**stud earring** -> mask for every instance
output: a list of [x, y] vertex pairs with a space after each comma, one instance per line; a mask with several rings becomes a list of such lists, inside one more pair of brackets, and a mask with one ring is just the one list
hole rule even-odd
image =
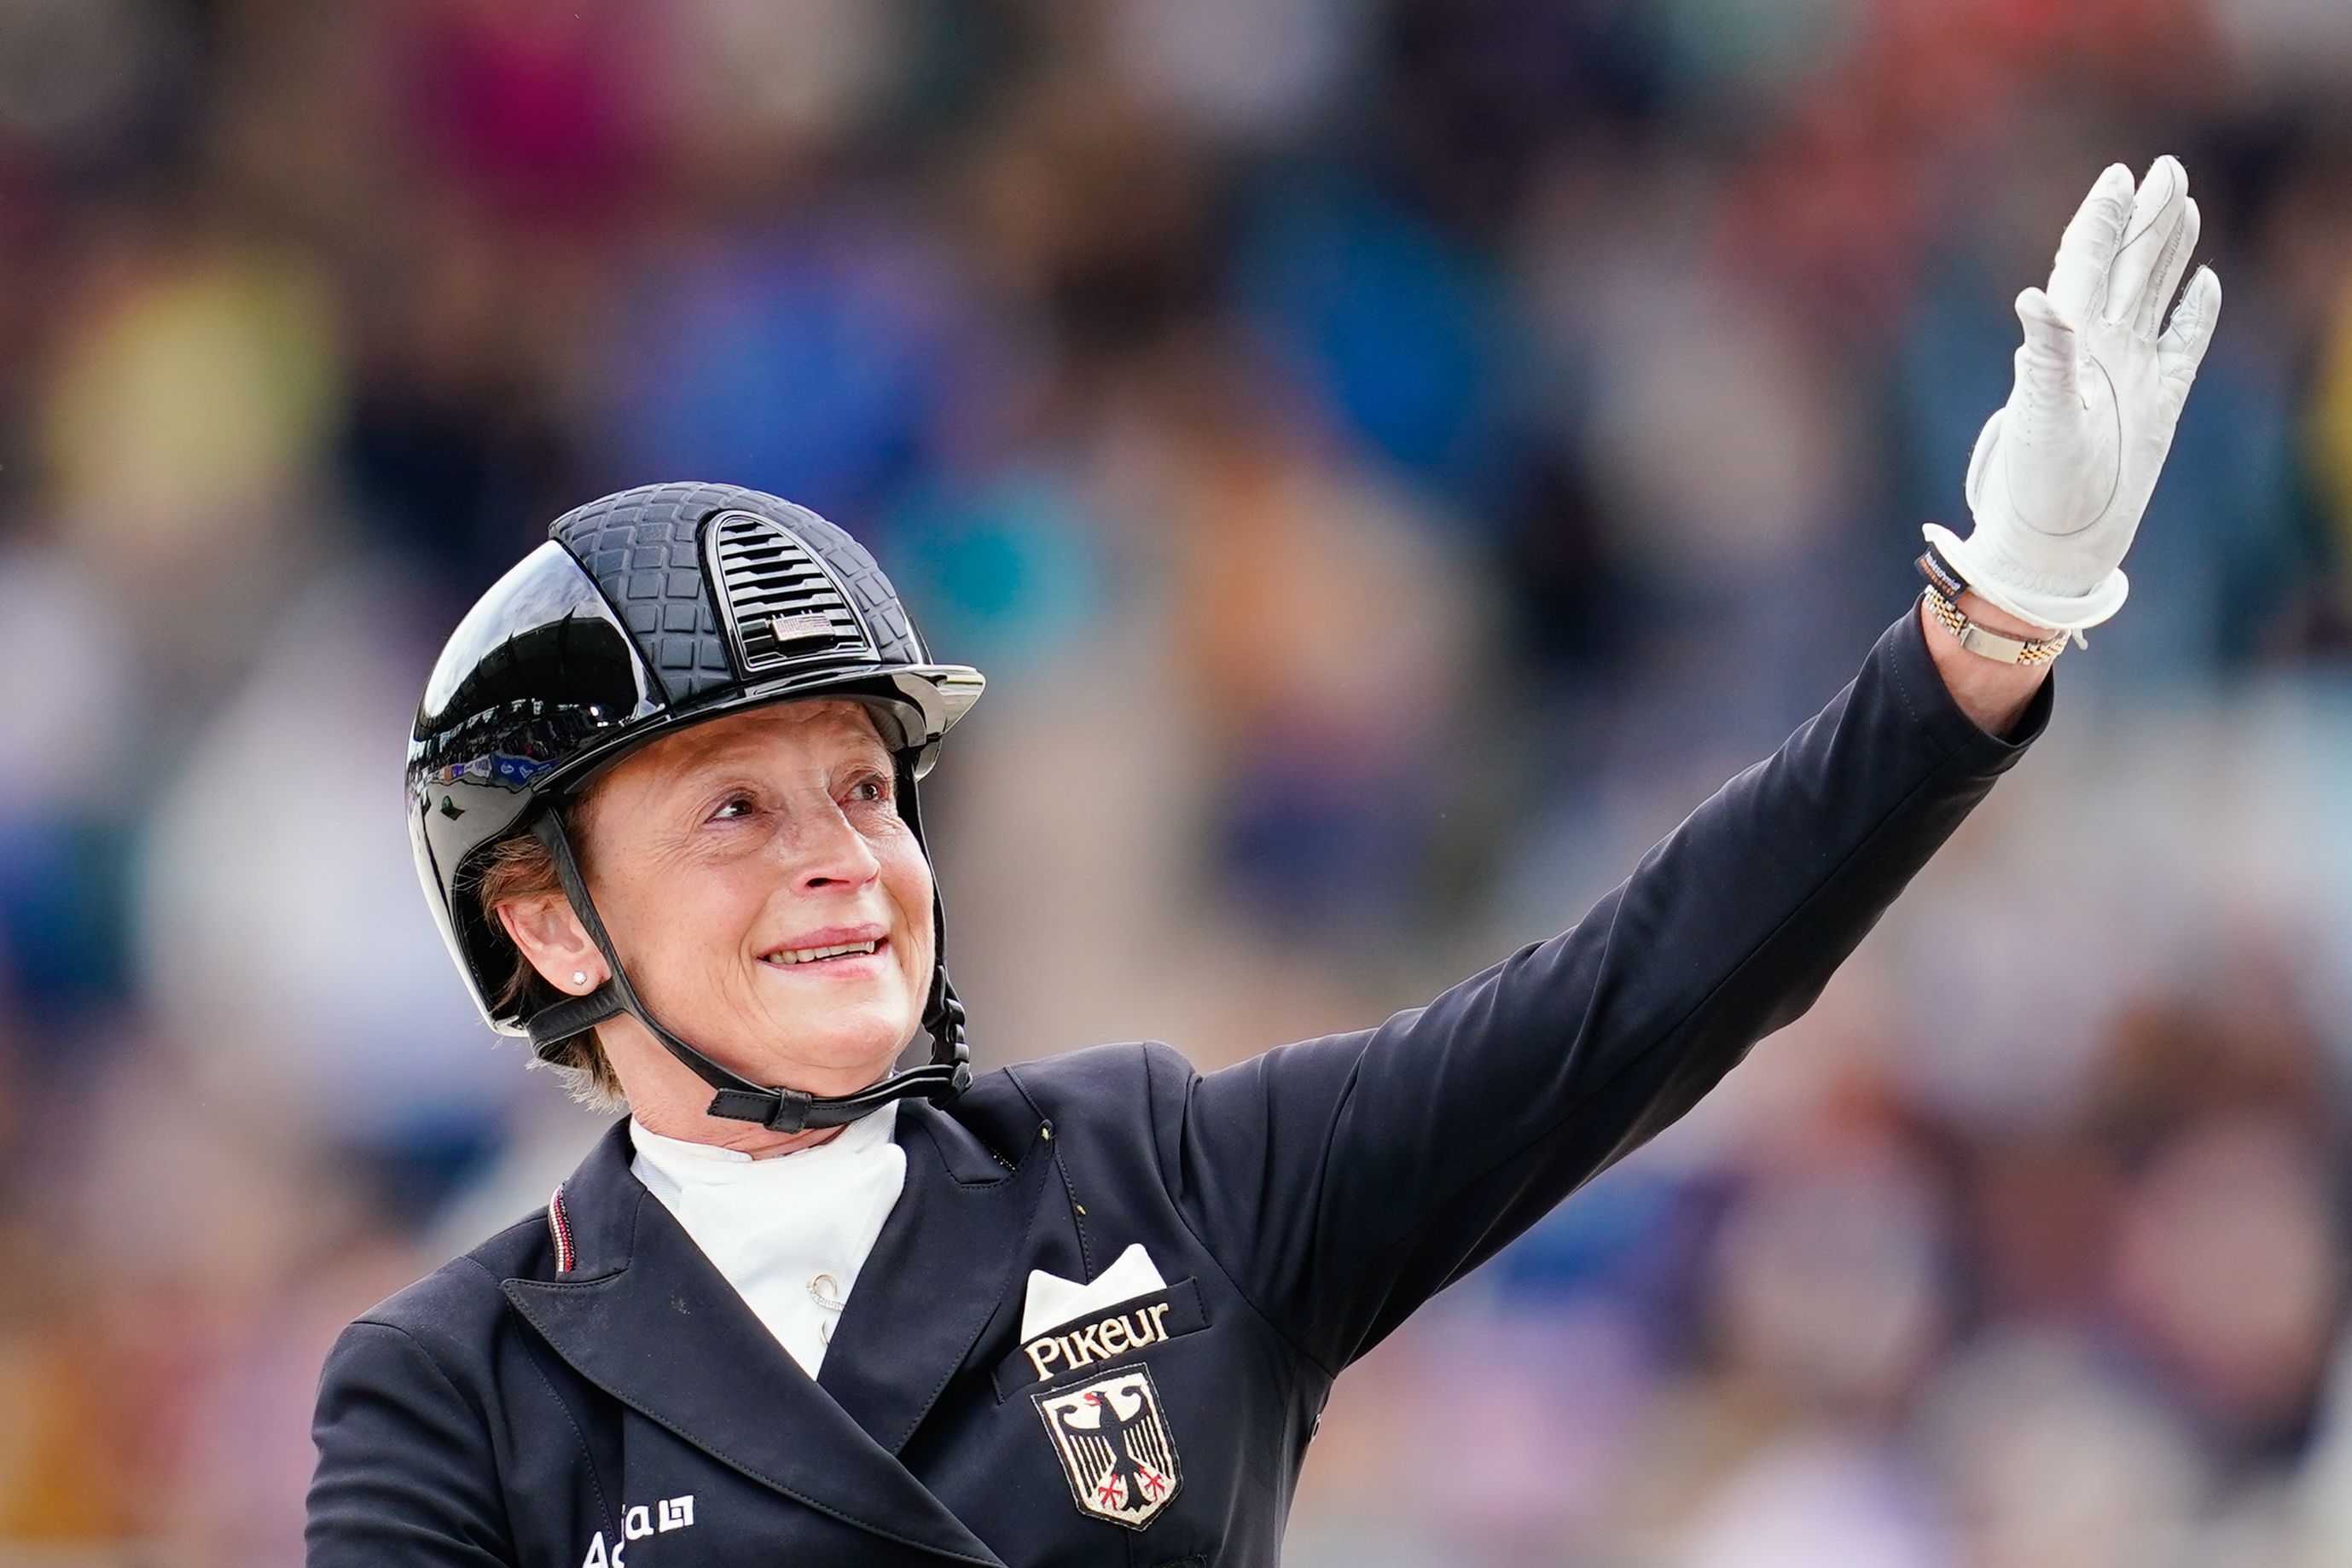
[[576, 985], [586, 985], [589, 977], [585, 970], [575, 970], [572, 977], [572, 983]]

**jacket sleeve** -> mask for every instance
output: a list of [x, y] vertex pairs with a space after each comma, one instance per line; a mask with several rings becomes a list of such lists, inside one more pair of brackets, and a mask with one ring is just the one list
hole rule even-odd
[[1328, 1373], [1363, 1353], [1424, 1300], [1533, 1224], [1570, 1192], [1680, 1117], [1764, 1036], [1800, 1016], [1896, 895], [2047, 721], [2052, 689], [2046, 681], [2011, 742], [1985, 734], [1950, 700], [1912, 614], [1882, 637], [1855, 679], [1768, 760], [1738, 775], [1642, 859], [1634, 872], [1565, 933], [1525, 950], [1374, 1029], [1288, 1046], [1203, 1077], [1163, 1047], [1149, 1052], [1153, 1121], [1164, 1173], [1187, 1220], [1260, 1312]]
[[415, 1568], [487, 1568], [515, 1563], [495, 1482], [495, 1468], [482, 1415], [410, 1334], [397, 1327], [363, 1321], [346, 1328], [325, 1363], [313, 1429], [320, 1459], [308, 1499], [306, 1561], [310, 1568], [357, 1568], [361, 1565], [412, 1565]]

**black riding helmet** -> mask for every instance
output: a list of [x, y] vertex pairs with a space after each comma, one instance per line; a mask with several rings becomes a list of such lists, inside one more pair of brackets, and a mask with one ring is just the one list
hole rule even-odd
[[[409, 820], [418, 873], [442, 932], [486, 1020], [502, 1033], [527, 1035], [542, 1058], [600, 1022], [627, 1012], [716, 1090], [709, 1112], [789, 1131], [844, 1123], [900, 1096], [952, 1099], [971, 1079], [962, 1010], [945, 971], [943, 920], [934, 894], [935, 966], [922, 1025], [933, 1040], [931, 1061], [850, 1095], [827, 1098], [753, 1083], [708, 1058], [651, 1016], [633, 988], [582, 879], [559, 809], [594, 772], [650, 740], [714, 717], [779, 700], [821, 696], [864, 701], [898, 761], [899, 812], [921, 843], [916, 784], [935, 760], [940, 740], [981, 695], [984, 681], [976, 668], [931, 663], [904, 606], [873, 558], [849, 536], [809, 510], [758, 490], [682, 482], [623, 490], [572, 510], [466, 615], [436, 664], [419, 711], [406, 766]], [[547, 845], [568, 898], [603, 956], [612, 977], [588, 995], [500, 1005], [496, 999], [519, 954], [501, 927], [479, 908], [478, 884], [495, 845], [529, 832]]]

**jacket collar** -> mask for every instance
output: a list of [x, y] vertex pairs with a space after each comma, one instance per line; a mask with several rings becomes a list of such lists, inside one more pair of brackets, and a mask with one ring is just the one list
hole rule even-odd
[[[1020, 1292], [1014, 1289], [1047, 1193], [1054, 1189], [1052, 1131], [1030, 1112], [1022, 1125], [992, 1128], [944, 1113], [926, 1101], [903, 1103], [897, 1135], [907, 1152], [907, 1183], [859, 1276], [823, 1360], [817, 1383], [889, 1453], [900, 1453], [955, 1371], [1002, 1319], [1006, 1340], [1016, 1331]], [[985, 1092], [954, 1109], [966, 1118], [992, 1108]], [[1015, 1166], [998, 1150], [1025, 1150]]]
[[614, 1397], [725, 1463], [803, 1504], [886, 1538], [956, 1560], [995, 1565], [998, 1560], [896, 1458], [992, 1322], [1019, 1309], [1012, 1289], [1055, 1163], [1051, 1133], [1002, 1075], [990, 1075], [948, 1111], [911, 1100], [900, 1110], [896, 1138], [907, 1151], [907, 1183], [836, 1327], [817, 1382], [808, 1379], [671, 1216], [633, 1175], [626, 1122], [616, 1124], [560, 1190], [550, 1212], [572, 1267], [551, 1279], [509, 1279], [503, 1289], [513, 1306], [574, 1370]]

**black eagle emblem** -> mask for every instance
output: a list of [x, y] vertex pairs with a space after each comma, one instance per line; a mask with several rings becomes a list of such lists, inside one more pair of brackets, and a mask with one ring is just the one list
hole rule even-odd
[[1056, 1413], [1061, 1430], [1072, 1440], [1092, 1438], [1106, 1441], [1112, 1453], [1111, 1467], [1097, 1484], [1099, 1505], [1122, 1510], [1139, 1510], [1160, 1500], [1167, 1490], [1167, 1478], [1135, 1457], [1139, 1445], [1134, 1436], [1139, 1428], [1158, 1428], [1150, 1403], [1139, 1394], [1132, 1413], [1121, 1417], [1101, 1389], [1086, 1393], [1084, 1401], [1097, 1411], [1097, 1424], [1090, 1427], [1079, 1427], [1071, 1421], [1075, 1411], [1066, 1408]]
[[1140, 1530], [1174, 1497], [1181, 1485], [1181, 1469], [1163, 1411], [1147, 1368], [1131, 1367], [1078, 1389], [1035, 1396], [1080, 1510]]

